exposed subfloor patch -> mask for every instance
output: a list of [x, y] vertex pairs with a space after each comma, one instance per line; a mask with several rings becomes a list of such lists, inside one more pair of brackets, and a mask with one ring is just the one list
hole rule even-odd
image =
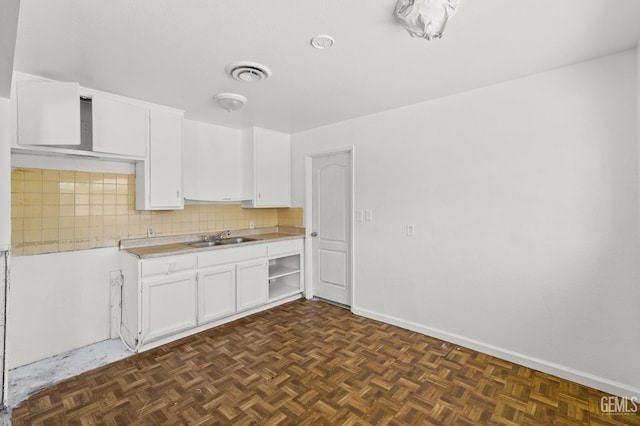
[[8, 395], [7, 408], [8, 413], [0, 413], [0, 426], [6, 424], [10, 411], [29, 396], [58, 382], [132, 355], [118, 339], [111, 339], [80, 348], [13, 369], [9, 371]]

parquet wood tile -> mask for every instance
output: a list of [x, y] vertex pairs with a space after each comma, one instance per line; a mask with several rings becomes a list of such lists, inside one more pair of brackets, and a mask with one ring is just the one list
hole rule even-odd
[[607, 415], [600, 412], [601, 392], [518, 365], [426, 336], [353, 315], [345, 309], [317, 301], [297, 301], [110, 364], [53, 386], [29, 398], [13, 411], [13, 425], [253, 425], [391, 425], [414, 424], [443, 425], [640, 425], [640, 415]]

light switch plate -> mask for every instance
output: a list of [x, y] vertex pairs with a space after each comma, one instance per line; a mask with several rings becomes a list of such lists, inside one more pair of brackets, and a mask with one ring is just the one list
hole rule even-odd
[[365, 222], [366, 221], [368, 221], [369, 222], [373, 220], [373, 214], [371, 209], [368, 209], [364, 211]]
[[363, 211], [361, 210], [356, 210], [356, 221], [359, 222], [363, 222]]
[[415, 236], [415, 225], [413, 224], [407, 224], [406, 228], [407, 236]]

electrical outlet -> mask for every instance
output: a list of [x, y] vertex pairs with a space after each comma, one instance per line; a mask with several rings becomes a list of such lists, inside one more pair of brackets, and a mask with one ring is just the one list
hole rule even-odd
[[148, 227], [147, 234], [149, 238], [155, 236], [155, 231], [153, 227]]
[[406, 228], [407, 236], [415, 236], [415, 225], [413, 224], [407, 224]]
[[249, 229], [254, 229], [255, 227], [255, 225], [253, 221], [250, 221], [249, 224]]

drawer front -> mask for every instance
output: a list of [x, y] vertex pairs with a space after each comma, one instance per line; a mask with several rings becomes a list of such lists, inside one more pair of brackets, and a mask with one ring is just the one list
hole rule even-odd
[[186, 256], [180, 256], [141, 261], [141, 277], [147, 277], [161, 275], [169, 275], [190, 270], [195, 270], [196, 266], [196, 258], [193, 254]]
[[302, 251], [303, 249], [303, 240], [300, 238], [294, 239], [271, 243], [268, 244], [268, 257], [272, 257], [288, 253]]
[[266, 244], [255, 244], [243, 247], [223, 248], [202, 253], [197, 255], [198, 268], [201, 268], [245, 261], [263, 257], [266, 257], [267, 253]]

